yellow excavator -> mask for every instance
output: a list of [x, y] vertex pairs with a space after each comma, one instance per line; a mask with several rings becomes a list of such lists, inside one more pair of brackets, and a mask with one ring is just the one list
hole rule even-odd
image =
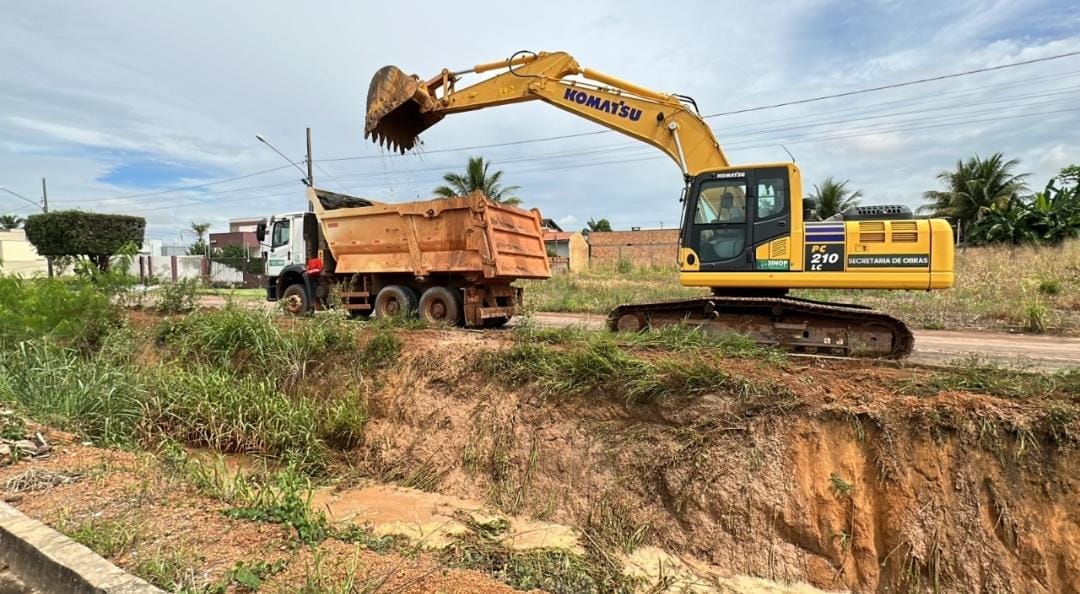
[[[365, 136], [401, 154], [416, 147], [419, 134], [450, 114], [533, 100], [539, 100], [656, 147], [673, 159], [683, 173], [683, 212], [678, 259], [681, 285], [712, 288], [712, 297], [619, 305], [607, 318], [612, 330], [631, 331], [677, 323], [696, 323], [708, 328], [743, 333], [762, 343], [798, 352], [844, 356], [902, 358], [912, 351], [914, 338], [903, 322], [878, 311], [854, 305], [821, 302], [786, 296], [792, 288], [936, 290], [954, 285], [953, 231], [946, 220], [916, 219], [906, 206], [858, 206], [826, 221], [811, 221], [814, 204], [804, 198], [800, 171], [794, 163], [731, 165], [691, 97], [657, 92], [582, 66], [568, 53], [519, 52], [507, 59], [459, 71], [445, 70], [427, 81], [389, 65], [375, 73], [368, 91]], [[495, 73], [466, 87], [459, 85], [465, 75]]]

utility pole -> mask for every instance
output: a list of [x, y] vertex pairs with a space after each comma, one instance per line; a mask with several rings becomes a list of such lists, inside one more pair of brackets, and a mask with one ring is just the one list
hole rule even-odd
[[[313, 168], [312, 143], [311, 127], [306, 127], [306, 155], [307, 177], [307, 184], [310, 188], [314, 189]], [[313, 212], [314, 210], [313, 205], [310, 201], [308, 211]]]
[[[42, 205], [43, 213], [48, 213], [47, 183], [45, 176], [42, 179]], [[53, 265], [51, 256], [46, 256], [47, 264], [47, 271], [49, 279], [54, 277]]]

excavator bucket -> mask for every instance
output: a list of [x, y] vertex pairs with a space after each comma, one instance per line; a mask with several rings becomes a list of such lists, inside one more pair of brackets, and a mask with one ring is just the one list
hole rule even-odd
[[369, 85], [365, 126], [365, 137], [402, 154], [414, 147], [419, 134], [442, 119], [443, 114], [431, 112], [434, 102], [417, 77], [408, 75], [395, 66], [385, 66], [376, 72]]

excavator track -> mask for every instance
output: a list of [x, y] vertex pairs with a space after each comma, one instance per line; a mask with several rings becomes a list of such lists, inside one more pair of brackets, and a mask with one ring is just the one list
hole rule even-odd
[[879, 311], [856, 305], [838, 304], [788, 297], [721, 296], [693, 299], [619, 305], [608, 314], [608, 327], [613, 331], [635, 331], [675, 324], [692, 324], [711, 331], [740, 333], [750, 337], [760, 344], [798, 353], [850, 357], [900, 359], [909, 355], [913, 350], [914, 336], [903, 322]]

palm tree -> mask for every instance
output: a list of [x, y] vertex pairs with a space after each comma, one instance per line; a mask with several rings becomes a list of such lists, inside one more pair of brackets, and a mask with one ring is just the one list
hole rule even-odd
[[587, 221], [587, 227], [582, 230], [583, 235], [588, 235], [591, 231], [604, 232], [608, 232], [613, 231], [609, 222], [605, 217], [598, 220], [591, 218]]
[[985, 160], [976, 155], [965, 161], [958, 161], [954, 170], [941, 171], [936, 177], [946, 186], [944, 191], [934, 190], [926, 191], [923, 195], [925, 203], [917, 209], [917, 213], [937, 217], [956, 218], [962, 234], [970, 224], [979, 220], [993, 209], [1005, 210], [1017, 195], [1027, 190], [1026, 179], [1029, 173], [1014, 174], [1013, 170], [1020, 162], [1015, 159], [1006, 161], [1001, 153], [995, 153]]
[[832, 216], [843, 212], [849, 208], [857, 206], [862, 196], [861, 190], [850, 191], [846, 187], [850, 180], [839, 182], [835, 181], [831, 175], [824, 180], [820, 186], [814, 184], [814, 193], [807, 197], [816, 201], [815, 214], [819, 220], [825, 220]]
[[197, 243], [203, 243], [205, 234], [212, 225], [209, 223], [196, 223], [192, 222], [190, 227], [193, 232], [197, 235]]
[[511, 206], [517, 206], [521, 204], [521, 199], [511, 194], [521, 186], [511, 186], [503, 187], [500, 182], [503, 171], [498, 171], [488, 174], [490, 163], [485, 163], [482, 157], [470, 157], [464, 174], [448, 172], [443, 175], [443, 179], [448, 185], [437, 186], [433, 191], [435, 195], [447, 198], [467, 195], [475, 191], [480, 191], [492, 200]]
[[0, 230], [10, 230], [19, 229], [25, 220], [14, 215], [2, 215], [0, 218]]

